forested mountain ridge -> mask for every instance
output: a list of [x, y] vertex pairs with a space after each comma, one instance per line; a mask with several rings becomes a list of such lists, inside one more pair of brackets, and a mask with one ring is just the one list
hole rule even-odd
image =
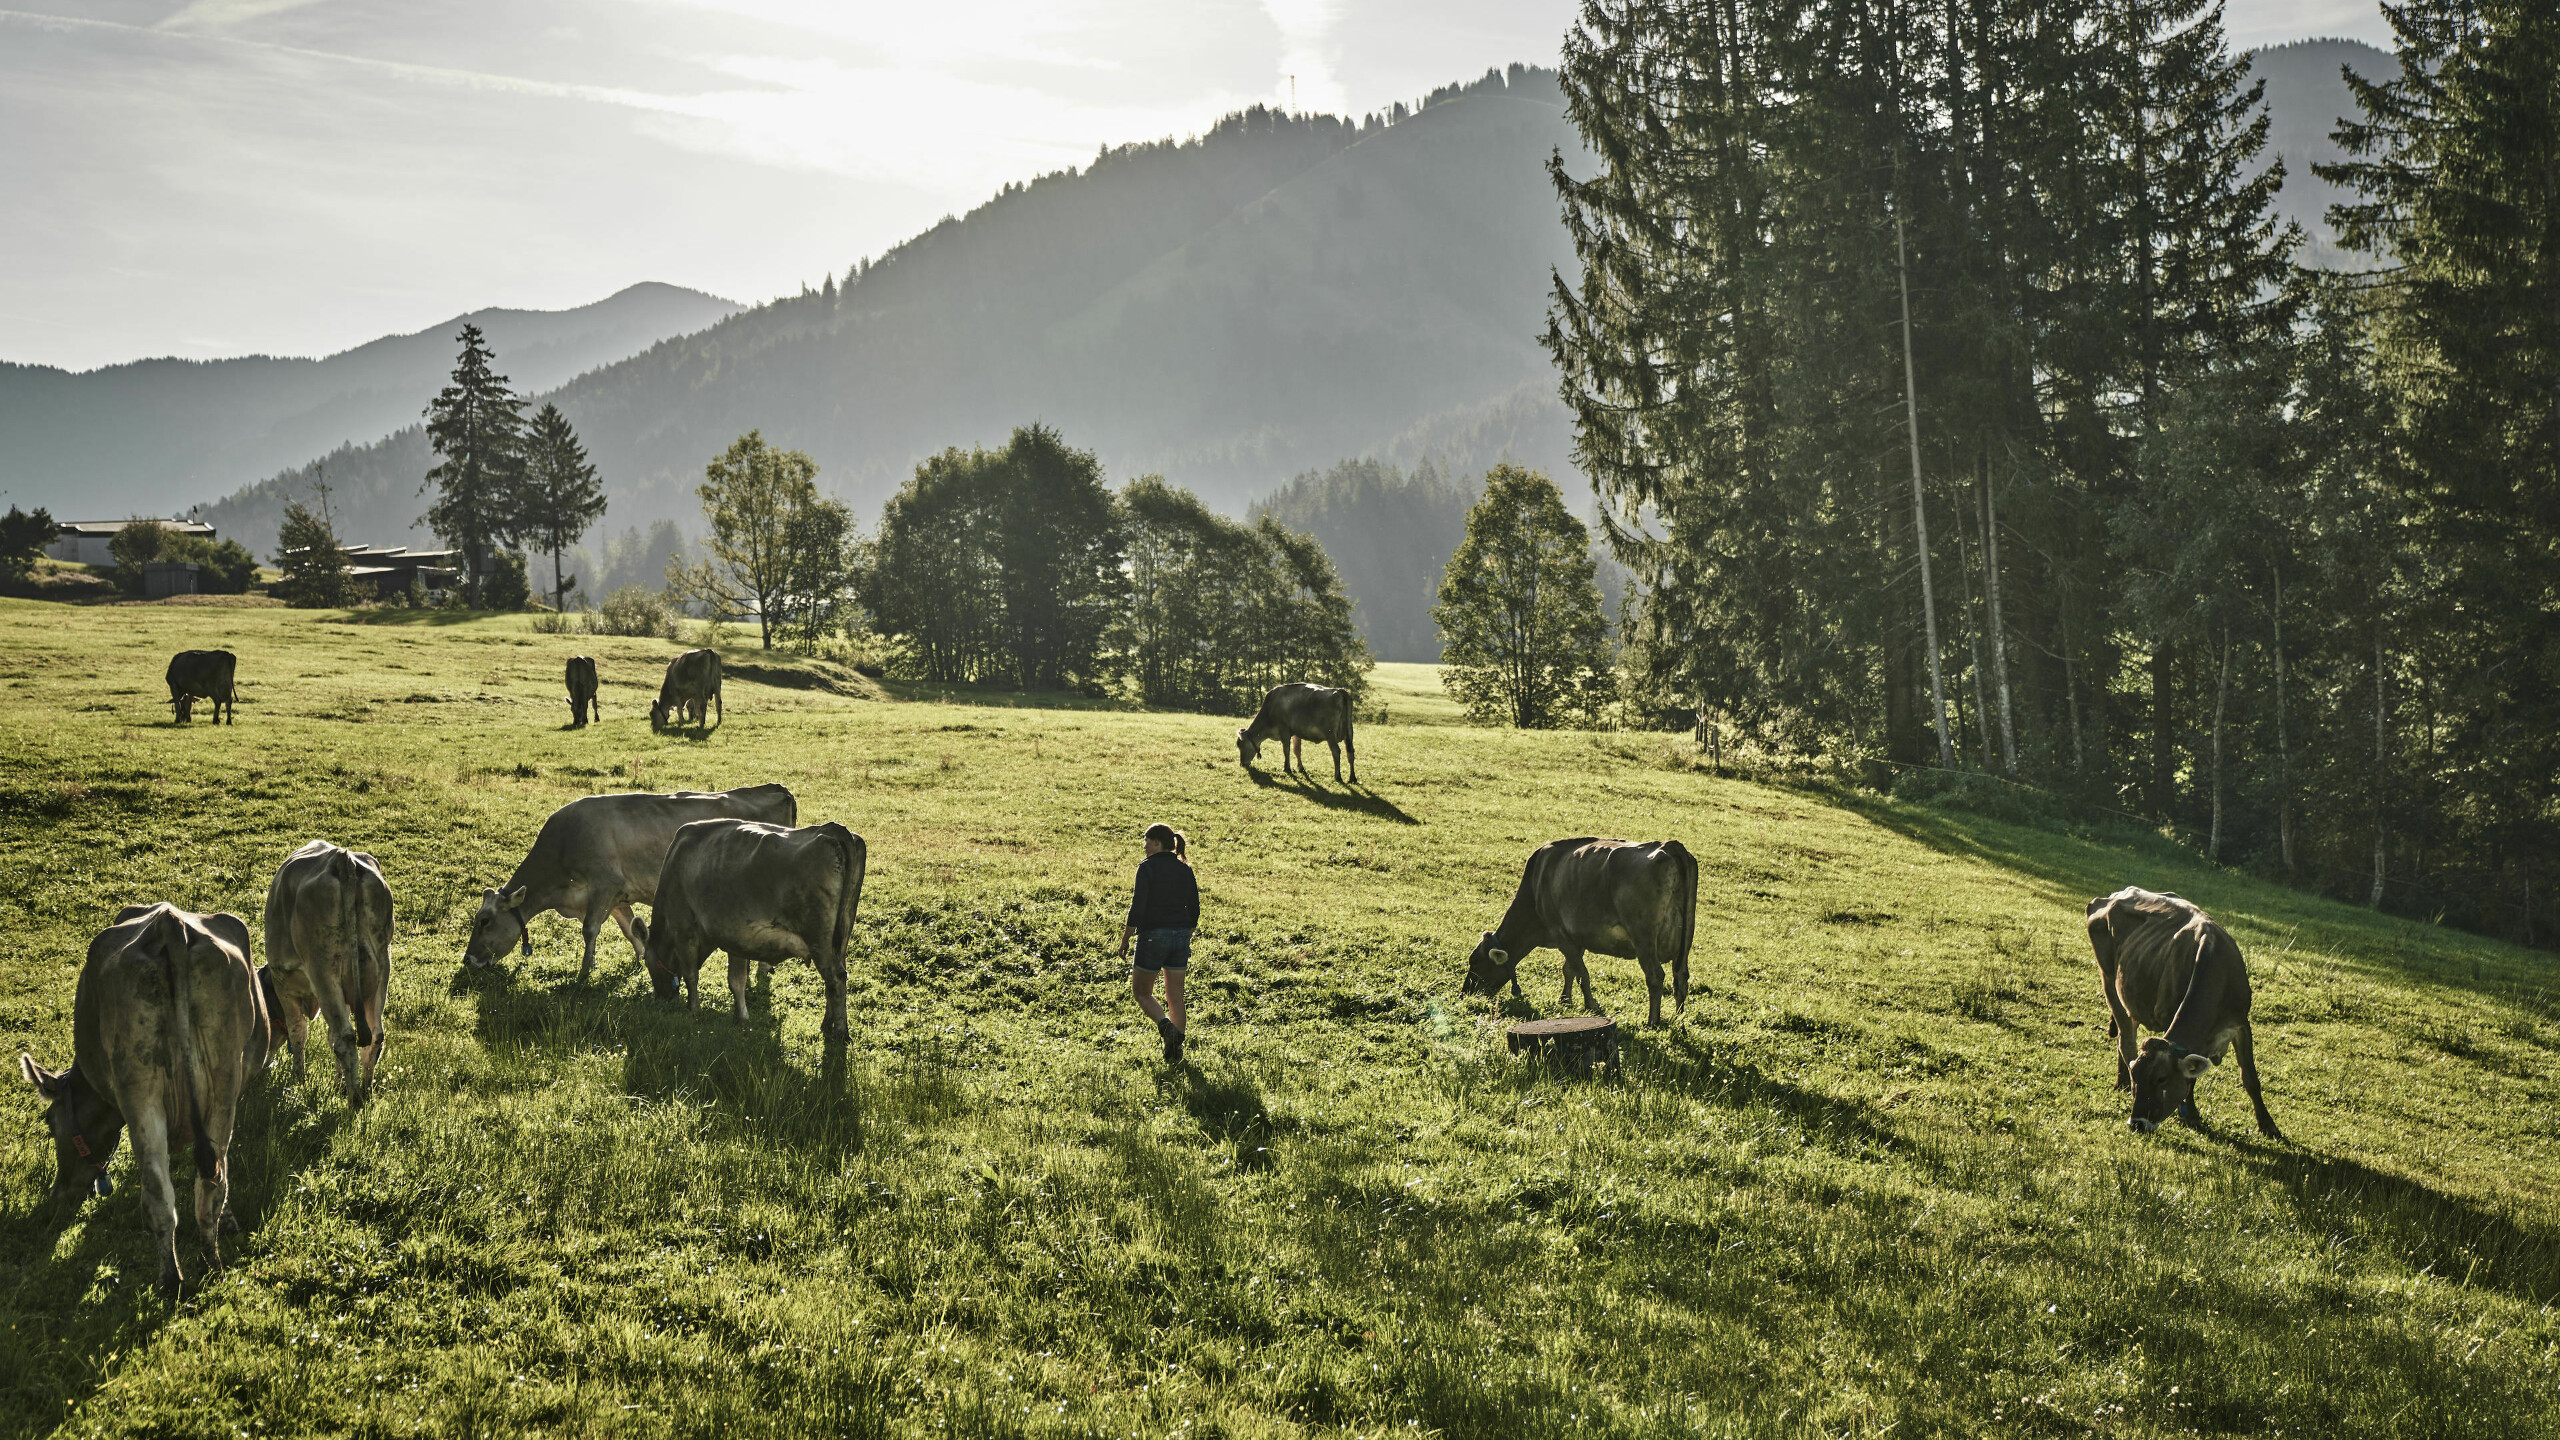
[[47, 506], [62, 518], [120, 518], [132, 512], [171, 514], [255, 476], [413, 424], [453, 363], [453, 338], [463, 324], [476, 324], [502, 349], [518, 387], [544, 391], [668, 338], [710, 325], [741, 308], [732, 301], [671, 285], [642, 282], [592, 304], [561, 311], [487, 309], [319, 358], [252, 356], [218, 360], [148, 359], [81, 372], [0, 362], [0, 486], [13, 502]]
[[[1518, 67], [1444, 92], [1395, 124], [1249, 110], [1191, 140], [1116, 147], [1086, 167], [1011, 186], [965, 217], [946, 221], [820, 291], [778, 301], [578, 380], [554, 393], [607, 479], [616, 530], [666, 517], [692, 523], [701, 464], [748, 428], [818, 459], [822, 486], [869, 512], [928, 455], [1042, 419], [1101, 455], [1118, 478], [1159, 470], [1230, 514], [1287, 474], [1382, 449], [1441, 412], [1475, 409], [1551, 379], [1537, 342], [1549, 269], [1569, 256], [1543, 160], [1573, 142], [1550, 73]], [[413, 521], [422, 444], [398, 435], [335, 457], [329, 474], [352, 531], [389, 537]], [[284, 475], [211, 506], [216, 524], [256, 541], [303, 477]]]

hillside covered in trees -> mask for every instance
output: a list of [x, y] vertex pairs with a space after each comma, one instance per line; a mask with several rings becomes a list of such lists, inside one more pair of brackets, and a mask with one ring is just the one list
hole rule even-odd
[[[1773, 751], [1853, 760], [1927, 787], [1959, 768], [2032, 782], [2172, 829], [2205, 853], [2370, 904], [2545, 940], [2560, 863], [2560, 664], [2548, 646], [2560, 593], [2560, 171], [2552, 165], [2560, 11], [2473, 0], [2387, 6], [2402, 52], [2347, 88], [2351, 121], [2316, 146], [2265, 112], [2261, 85], [2202, 0], [2048, 0], [1967, 12], [1878, 12], [1852, 3], [1707, 9], [1603, 0], [1568, 39], [1564, 82], [1574, 120], [1610, 163], [1588, 182], [1560, 177], [1578, 250], [1549, 335], [1615, 550], [1638, 579], [1629, 655], [1639, 681]], [[2335, 202], [2323, 227], [2355, 269], [2306, 266], [2268, 165], [2283, 133]]]
[[[1564, 479], [1573, 472], [1571, 423], [1540, 345], [1550, 271], [1573, 263], [1545, 166], [1550, 153], [1584, 154], [1550, 71], [1517, 67], [1439, 91], [1414, 112], [1353, 121], [1257, 110], [1232, 116], [1201, 137], [1114, 148], [1088, 166], [1024, 183], [803, 295], [782, 299], [552, 389], [492, 328], [497, 366], [534, 400], [555, 399], [589, 445], [612, 500], [611, 531], [696, 524], [692, 488], [709, 458], [750, 428], [819, 461], [822, 485], [869, 520], [918, 462], [950, 445], [992, 443], [1030, 416], [1069, 428], [1120, 478], [1158, 471], [1230, 515], [1290, 478], [1358, 457], [1460, 479], [1508, 458]], [[433, 462], [420, 435], [406, 430], [331, 454], [328, 472], [351, 538], [418, 539], [416, 481]], [[2333, 60], [2387, 67], [2388, 56], [2348, 41], [2279, 51], [2304, 82], [2270, 87], [2270, 104], [2340, 112]], [[249, 485], [208, 508], [209, 519], [258, 548], [307, 472], [295, 469]], [[2331, 122], [2279, 112], [2278, 131], [2325, 132]]]
[[[613, 529], [690, 516], [702, 464], [747, 429], [818, 460], [824, 486], [869, 518], [921, 460], [953, 444], [994, 443], [1029, 416], [1070, 427], [1119, 478], [1159, 471], [1231, 515], [1283, 477], [1348, 456], [1388, 450], [1411, 431], [1479, 429], [1482, 411], [1531, 385], [1552, 396], [1552, 373], [1536, 341], [1549, 269], [1570, 259], [1543, 161], [1575, 143], [1550, 72], [1518, 67], [1444, 90], [1417, 111], [1353, 121], [1256, 109], [1228, 117], [1199, 138], [1113, 148], [1088, 166], [1024, 183], [809, 292], [753, 310], [548, 392], [586, 440], [613, 497]], [[425, 447], [406, 432], [332, 456], [328, 472], [350, 534], [392, 539], [414, 518]], [[288, 472], [207, 507], [227, 533], [260, 536], [305, 476]]]

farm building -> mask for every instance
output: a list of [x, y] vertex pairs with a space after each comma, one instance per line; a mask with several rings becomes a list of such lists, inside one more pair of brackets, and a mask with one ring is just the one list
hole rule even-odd
[[[110, 548], [116, 534], [134, 520], [121, 519], [108, 521], [63, 522], [59, 526], [55, 540], [46, 547], [44, 553], [57, 560], [88, 565], [107, 566], [115, 563]], [[169, 517], [154, 522], [174, 532], [197, 536], [210, 543], [218, 537], [214, 526], [197, 521]]]

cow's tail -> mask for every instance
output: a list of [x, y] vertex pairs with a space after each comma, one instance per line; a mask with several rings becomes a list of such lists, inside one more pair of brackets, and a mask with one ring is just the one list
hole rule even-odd
[[858, 906], [860, 892], [867, 867], [867, 848], [863, 838], [837, 822], [827, 822], [821, 827], [839, 847], [841, 871], [839, 891], [831, 938], [832, 951], [839, 965], [843, 964]]
[[383, 964], [386, 957], [369, 955], [370, 941], [363, 882], [364, 866], [349, 852], [341, 848], [331, 858], [329, 872], [336, 885], [338, 912], [335, 918], [338, 936], [348, 960], [346, 1001], [351, 1014], [358, 1048], [368, 1047], [374, 1042], [366, 1014], [367, 963]]
[[178, 970], [190, 957], [191, 947], [185, 924], [174, 910], [163, 906], [148, 931], [161, 954], [177, 1060], [176, 1073], [181, 1113], [190, 1130], [194, 1163], [199, 1181], [212, 1181], [218, 1162], [203, 1114], [201, 1098], [210, 1087], [196, 1030], [188, 984], [183, 984]]
[[1663, 841], [1662, 850], [1677, 857], [1681, 871], [1682, 895], [1678, 939], [1672, 958], [1684, 966], [1689, 956], [1694, 938], [1695, 915], [1699, 873], [1697, 862], [1679, 841]]

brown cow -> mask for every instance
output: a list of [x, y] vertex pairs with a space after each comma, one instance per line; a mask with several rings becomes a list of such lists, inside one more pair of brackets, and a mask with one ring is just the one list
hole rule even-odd
[[1276, 737], [1281, 741], [1285, 774], [1290, 773], [1294, 751], [1296, 773], [1304, 777], [1303, 740], [1324, 740], [1331, 751], [1336, 782], [1343, 782], [1345, 758], [1350, 760], [1350, 784], [1358, 784], [1353, 740], [1355, 701], [1351, 691], [1294, 681], [1269, 691], [1252, 723], [1236, 732], [1240, 763], [1250, 768], [1268, 739]]
[[721, 660], [716, 650], [697, 648], [674, 657], [667, 666], [659, 698], [652, 705], [650, 713], [652, 729], [683, 723], [688, 716], [697, 727], [709, 723], [710, 713], [721, 706]]
[[[2228, 933], [2194, 904], [2176, 895], [2131, 887], [2088, 902], [2087, 925], [2111, 1016], [2109, 1034], [2116, 1042], [2119, 1062], [2117, 1088], [2132, 1090], [2131, 1129], [2148, 1135], [2172, 1114], [2200, 1130], [2207, 1128], [2193, 1101], [2194, 1083], [2231, 1051], [2263, 1136], [2283, 1138], [2264, 1102], [2254, 1059], [2250, 1019], [2251, 991], [2243, 953]], [[2137, 1049], [2137, 1026], [2156, 1032]]]
[[565, 679], [574, 726], [582, 727], [591, 721], [600, 719], [600, 709], [598, 704], [599, 682], [596, 666], [592, 656], [570, 656], [565, 665]]
[[235, 687], [236, 655], [226, 650], [184, 650], [171, 659], [165, 675], [177, 723], [190, 723], [194, 701], [204, 698], [212, 703], [214, 723], [223, 724], [228, 713], [231, 723], [236, 723]]
[[595, 795], [572, 801], [548, 817], [534, 844], [502, 888], [485, 890], [466, 945], [465, 960], [471, 966], [493, 965], [514, 945], [531, 954], [527, 915], [550, 910], [582, 922], [584, 945], [581, 980], [592, 976], [598, 936], [607, 917], [619, 924], [638, 957], [646, 959], [646, 949], [629, 906], [655, 903], [655, 888], [670, 844], [681, 826], [704, 819], [744, 818], [788, 826], [797, 820], [796, 798], [779, 783], [726, 791]]
[[726, 950], [734, 1019], [746, 1022], [747, 971], [751, 959], [767, 972], [777, 958], [807, 958], [816, 966], [826, 989], [825, 1036], [847, 1037], [845, 956], [866, 870], [866, 842], [841, 824], [828, 822], [797, 829], [745, 820], [718, 819], [692, 822], [677, 830], [656, 885], [653, 915], [642, 931], [647, 965], [656, 995], [672, 1001], [680, 984], [689, 1008], [698, 1010], [698, 972], [711, 949]]
[[374, 858], [315, 838], [287, 857], [270, 886], [264, 916], [268, 964], [263, 969], [284, 1004], [275, 1018], [282, 1026], [297, 1080], [303, 1079], [307, 1019], [322, 1016], [349, 1103], [362, 1105], [385, 1043], [383, 1021], [394, 900]]
[[56, 1201], [109, 1192], [107, 1166], [125, 1128], [131, 1127], [144, 1200], [160, 1260], [158, 1287], [173, 1296], [181, 1283], [170, 1146], [191, 1143], [195, 1170], [195, 1209], [210, 1268], [220, 1268], [219, 1233], [228, 1219], [228, 1155], [238, 1100], [267, 1064], [272, 1034], [267, 1005], [249, 960], [250, 938], [245, 922], [230, 914], [199, 915], [161, 904], [128, 907], [92, 941], [74, 996], [72, 1066], [50, 1072], [22, 1051], [20, 1072], [49, 1102], [45, 1114], [57, 1153]]
[[1508, 983], [1517, 994], [1516, 967], [1528, 952], [1542, 945], [1557, 948], [1564, 956], [1564, 991], [1559, 1003], [1568, 1003], [1578, 979], [1586, 1009], [1597, 1009], [1582, 956], [1587, 951], [1639, 960], [1649, 990], [1649, 1024], [1660, 1026], [1665, 965], [1670, 967], [1677, 1009], [1685, 1009], [1697, 883], [1697, 864], [1678, 841], [1641, 843], [1585, 837], [1548, 842], [1530, 855], [1512, 903], [1496, 930], [1484, 932], [1469, 960], [1462, 993], [1493, 995]]

